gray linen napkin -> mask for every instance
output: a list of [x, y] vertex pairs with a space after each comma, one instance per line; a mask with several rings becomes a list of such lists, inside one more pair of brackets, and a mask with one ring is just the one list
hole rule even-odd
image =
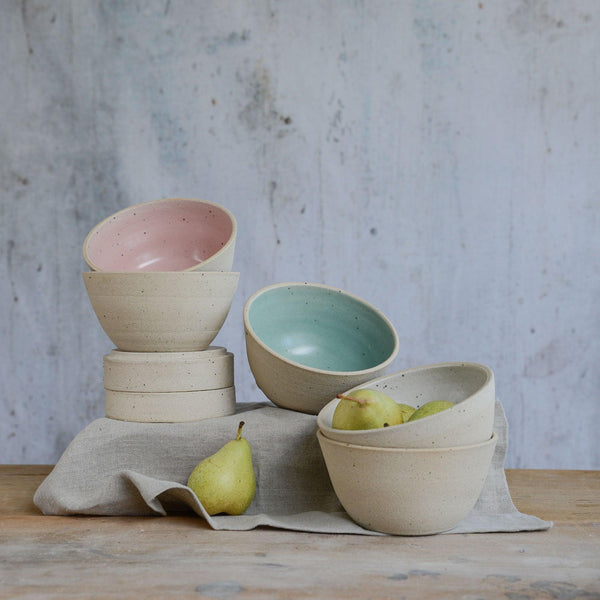
[[[33, 502], [46, 515], [164, 515], [191, 509], [204, 518], [213, 529], [247, 530], [263, 526], [310, 532], [382, 535], [362, 528], [352, 521], [342, 508], [332, 488], [316, 437], [316, 417], [283, 409], [264, 403], [238, 404], [236, 415], [190, 423], [162, 424], [133, 423], [101, 418], [94, 421], [75, 437], [51, 472], [36, 491]], [[189, 474], [198, 462], [216, 451], [227, 441], [234, 439], [240, 419], [245, 421], [243, 432], [252, 449], [257, 485], [254, 501], [246, 513], [240, 516], [209, 516], [186, 484]], [[508, 435], [508, 428], [502, 404], [497, 400], [494, 428], [498, 436], [498, 443], [483, 491], [471, 514], [449, 533], [534, 531], [551, 528], [552, 523], [518, 512], [511, 499], [504, 472]]]

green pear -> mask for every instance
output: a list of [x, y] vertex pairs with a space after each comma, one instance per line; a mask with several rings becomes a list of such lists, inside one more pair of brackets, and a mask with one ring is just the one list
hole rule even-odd
[[403, 416], [403, 422], [407, 422], [415, 411], [416, 410], [413, 406], [406, 404], [402, 403], [398, 403], [398, 404], [401, 409]]
[[452, 407], [455, 405], [451, 402], [442, 400], [436, 400], [434, 401], [430, 401], [424, 404], [413, 412], [408, 421], [414, 421], [437, 413]]
[[347, 430], [359, 430], [379, 428], [403, 423], [403, 412], [399, 405], [391, 398], [378, 390], [365, 388], [354, 391], [346, 395], [340, 394], [336, 396], [341, 399], [334, 412], [332, 419], [332, 428]]
[[214, 454], [201, 461], [194, 469], [188, 478], [188, 485], [194, 492], [210, 516], [224, 512], [231, 515], [241, 515], [248, 509], [255, 495], [256, 484], [250, 445], [246, 439], [241, 437], [241, 432], [244, 422], [239, 423], [236, 438], [228, 442]]

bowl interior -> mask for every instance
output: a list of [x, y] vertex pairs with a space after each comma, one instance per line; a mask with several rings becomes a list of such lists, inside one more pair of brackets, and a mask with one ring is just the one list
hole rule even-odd
[[263, 291], [252, 300], [247, 311], [247, 322], [257, 338], [273, 352], [289, 360], [307, 367], [328, 371], [344, 372], [365, 370], [379, 365], [391, 356], [397, 345], [397, 337], [389, 321], [377, 310], [355, 297], [340, 290], [323, 286], [307, 284], [277, 286]]
[[94, 269], [107, 271], [178, 271], [191, 268], [211, 257], [224, 248], [234, 233], [235, 222], [228, 211], [214, 203], [185, 199], [172, 199], [144, 203], [121, 211], [104, 220], [90, 232], [84, 244], [84, 254], [86, 261]]

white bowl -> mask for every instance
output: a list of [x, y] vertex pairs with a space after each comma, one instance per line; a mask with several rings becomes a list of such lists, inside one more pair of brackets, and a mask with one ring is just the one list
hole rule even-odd
[[246, 301], [243, 313], [248, 362], [258, 386], [273, 403], [281, 407], [315, 415], [337, 393], [382, 374], [394, 359], [398, 351], [398, 337], [392, 324], [380, 311], [365, 301], [345, 291], [325, 285], [302, 282], [273, 284], [258, 291]]
[[141, 272], [85, 272], [83, 278], [90, 301], [102, 328], [119, 350], [135, 352], [183, 352], [204, 350], [210, 345], [220, 330], [229, 312], [239, 280], [239, 273], [190, 271], [180, 272]]
[[107, 417], [118, 420], [136, 422], [162, 422], [169, 423], [194, 421], [231, 415], [235, 413], [236, 403], [235, 388], [232, 386], [227, 388], [200, 391], [155, 393], [128, 392], [109, 390], [105, 390], [105, 413]]
[[317, 436], [334, 490], [340, 502], [350, 517], [364, 528], [384, 533], [402, 535], [426, 535], [448, 531], [460, 523], [474, 507], [483, 488], [492, 459], [497, 439], [496, 434], [480, 444], [447, 448], [411, 449], [366, 447], [338, 442], [327, 438], [318, 430]]
[[224, 348], [211, 346], [205, 350], [197, 352], [126, 352], [115, 350], [104, 356], [104, 387], [113, 391], [151, 392], [198, 391], [225, 388], [234, 385], [234, 356]]
[[323, 435], [332, 440], [366, 446], [397, 448], [425, 448], [469, 445], [489, 439], [493, 430], [495, 399], [495, 381], [493, 372], [489, 367], [477, 363], [454, 362], [422, 366], [386, 375], [364, 383], [355, 388], [373, 388], [383, 392], [399, 403], [408, 404], [416, 408], [431, 400], [446, 400], [453, 402], [455, 406], [428, 417], [398, 425], [378, 429], [360, 430], [341, 430], [332, 427], [332, 418], [339, 399], [330, 400], [317, 416], [317, 424]]

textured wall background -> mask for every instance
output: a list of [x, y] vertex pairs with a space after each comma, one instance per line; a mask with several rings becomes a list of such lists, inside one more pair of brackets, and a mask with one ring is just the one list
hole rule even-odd
[[133, 203], [169, 196], [202, 197], [225, 205], [236, 214], [240, 228], [235, 266], [242, 276], [231, 314], [216, 341], [236, 354], [236, 387], [239, 401], [263, 400], [246, 363], [241, 312], [245, 299], [259, 287], [283, 280], [310, 280], [344, 288], [378, 305], [397, 326], [402, 347], [392, 370], [447, 360], [473, 360], [491, 365], [510, 424], [509, 467], [600, 468], [600, 378], [600, 127], [600, 5], [594, 0], [337, 2], [307, 1], [8, 1], [0, 3], [0, 458], [1, 462], [54, 462], [75, 434], [103, 411], [102, 357], [112, 347], [95, 319], [82, 282], [81, 243], [95, 222]]

